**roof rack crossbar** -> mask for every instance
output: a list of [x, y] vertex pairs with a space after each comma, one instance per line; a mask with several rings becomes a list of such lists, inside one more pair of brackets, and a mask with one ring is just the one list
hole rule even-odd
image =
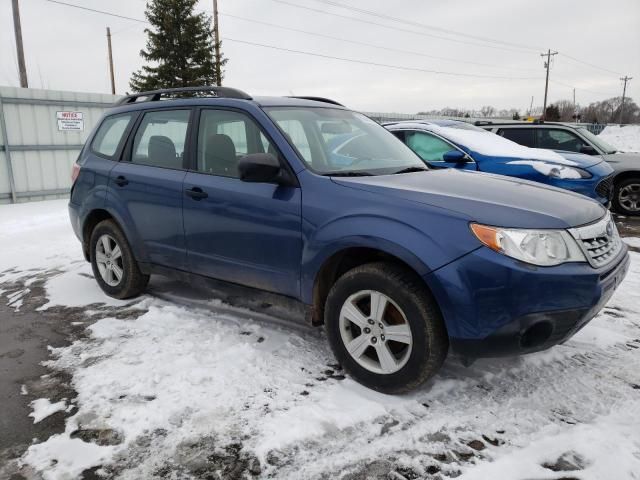
[[249, 100], [253, 99], [250, 95], [240, 90], [228, 87], [208, 86], [201, 86], [199, 87], [190, 87], [170, 88], [136, 93], [127, 95], [116, 103], [116, 105], [121, 105], [135, 103], [141, 98], [145, 98], [145, 101], [159, 101], [163, 96], [187, 93], [207, 92], [209, 96], [221, 98], [231, 98]]
[[315, 96], [289, 96], [289, 98], [292, 98], [308, 100], [320, 102], [327, 103], [339, 106], [344, 107], [344, 105], [334, 100], [328, 98]]

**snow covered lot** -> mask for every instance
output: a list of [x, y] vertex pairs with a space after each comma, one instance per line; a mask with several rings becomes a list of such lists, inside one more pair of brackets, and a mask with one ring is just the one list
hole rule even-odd
[[[450, 357], [439, 375], [420, 390], [405, 396], [387, 396], [367, 390], [343, 375], [331, 355], [321, 331], [287, 323], [187, 292], [188, 288], [152, 278], [150, 294], [132, 302], [118, 302], [101, 294], [68, 223], [65, 200], [0, 207], [0, 302], [20, 311], [49, 313], [77, 326], [68, 346], [51, 350], [46, 381], [69, 377], [72, 390], [52, 391], [44, 401], [33, 384], [15, 385], [32, 404], [34, 420], [42, 420], [46, 414], [66, 415], [64, 432], [35, 440], [14, 467], [25, 478], [63, 479], [104, 477], [130, 479], [172, 478], [401, 479], [429, 478], [498, 479], [640, 479], [640, 238], [625, 239], [634, 250], [629, 275], [601, 314], [569, 342], [545, 352], [520, 358], [478, 361], [468, 369]], [[624, 233], [640, 236], [639, 222], [622, 218]]]

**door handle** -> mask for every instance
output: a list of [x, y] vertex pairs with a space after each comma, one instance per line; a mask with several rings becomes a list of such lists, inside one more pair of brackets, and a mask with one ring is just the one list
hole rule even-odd
[[190, 189], [186, 189], [185, 191], [186, 195], [194, 199], [195, 200], [200, 200], [208, 197], [208, 194], [205, 192], [199, 187], [193, 187]]
[[122, 187], [127, 185], [129, 182], [124, 176], [120, 175], [121, 176], [116, 177], [115, 182], [118, 186]]

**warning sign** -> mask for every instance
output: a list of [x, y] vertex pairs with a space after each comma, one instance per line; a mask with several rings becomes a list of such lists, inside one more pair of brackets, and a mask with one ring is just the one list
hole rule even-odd
[[57, 111], [56, 114], [58, 129], [60, 131], [84, 131], [84, 121], [82, 112], [64, 111]]

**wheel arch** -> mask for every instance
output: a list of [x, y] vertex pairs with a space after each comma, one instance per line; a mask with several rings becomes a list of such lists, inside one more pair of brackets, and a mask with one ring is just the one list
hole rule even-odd
[[429, 287], [424, 281], [420, 272], [428, 272], [428, 267], [410, 252], [397, 245], [393, 246], [389, 243], [385, 245], [344, 245], [325, 256], [314, 276], [311, 284], [307, 285], [303, 297], [312, 305], [311, 312], [311, 321], [314, 326], [324, 323], [324, 312], [326, 299], [332, 286], [338, 278], [348, 271], [363, 264], [382, 261], [398, 265], [414, 274], [429, 292]]

